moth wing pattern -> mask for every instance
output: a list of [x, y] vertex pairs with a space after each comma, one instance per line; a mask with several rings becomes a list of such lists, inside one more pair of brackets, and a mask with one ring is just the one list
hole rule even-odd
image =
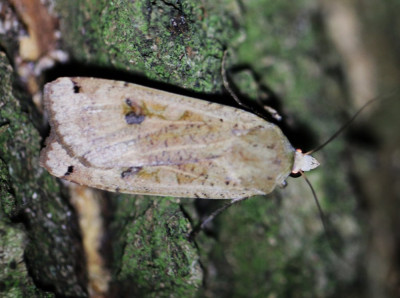
[[[49, 169], [52, 174], [63, 179], [80, 184], [115, 192], [152, 195], [165, 195], [177, 197], [199, 197], [220, 199], [236, 197], [238, 193], [242, 196], [247, 196], [255, 193], [249, 193], [243, 190], [232, 187], [231, 190], [224, 184], [220, 185], [218, 177], [212, 177], [210, 174], [210, 162], [202, 164], [189, 164], [178, 166], [168, 166], [141, 168], [141, 174], [139, 175], [133, 170], [129, 169], [125, 170], [117, 168], [107, 169], [88, 167], [84, 165], [77, 159], [70, 156], [60, 143], [56, 141], [53, 141], [48, 144], [44, 166]], [[206, 178], [199, 175], [195, 176], [193, 173], [193, 166], [199, 172], [207, 172], [209, 176]], [[180, 182], [178, 177], [182, 177]], [[203, 181], [193, 181], [197, 179]], [[208, 183], [207, 180], [214, 181]]]
[[238, 109], [157, 90], [125, 82], [91, 78], [60, 78], [45, 86], [45, 107], [49, 114], [52, 132], [41, 154], [41, 164], [55, 176], [81, 184], [111, 191], [118, 191], [127, 193], [182, 197], [223, 198], [237, 198], [269, 193], [289, 175], [293, 164], [294, 150], [278, 127], [250, 113]]

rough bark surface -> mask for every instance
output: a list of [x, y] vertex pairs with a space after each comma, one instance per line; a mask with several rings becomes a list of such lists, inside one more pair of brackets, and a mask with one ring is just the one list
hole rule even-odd
[[[329, 223], [328, 242], [310, 191], [302, 179], [290, 179], [288, 187], [268, 197], [255, 197], [229, 209], [215, 220], [205, 232], [199, 234], [194, 243], [185, 236], [202, 214], [208, 214], [222, 202], [167, 199], [139, 196], [109, 195], [108, 221], [105, 253], [112, 276], [110, 296], [138, 297], [222, 297], [313, 296], [398, 297], [400, 236], [398, 230], [399, 182], [399, 100], [384, 100], [376, 103], [342, 138], [337, 139], [316, 155], [323, 166], [308, 175], [315, 188]], [[71, 1], [57, 0], [53, 8], [59, 18], [62, 41], [59, 47], [69, 52], [72, 63], [52, 69], [47, 75], [48, 81], [61, 76], [83, 75], [125, 80], [187, 95], [194, 95], [212, 101], [236, 105], [230, 97], [222, 97], [221, 62], [224, 49], [229, 51], [226, 65], [235, 88], [244, 100], [263, 99], [262, 103], [276, 107], [284, 117], [282, 127], [292, 144], [307, 151], [328, 138], [359, 108], [359, 99], [354, 97], [355, 83], [350, 62], [360, 57], [361, 51], [344, 51], [345, 33], [338, 39], [332, 38], [331, 15], [334, 10], [329, 1], [207, 1]], [[37, 130], [41, 117], [16, 85], [8, 60], [3, 53], [0, 57], [0, 163], [1, 229], [6, 237], [1, 237], [2, 252], [15, 251], [1, 261], [5, 273], [0, 282], [0, 294], [38, 297], [58, 295], [84, 297], [88, 295], [86, 265], [75, 213], [68, 202], [65, 189], [37, 164], [42, 139]], [[398, 56], [398, 4], [393, 1], [334, 1], [345, 6], [345, 12], [353, 12], [359, 29], [358, 36], [373, 68], [371, 81], [378, 95], [396, 89], [400, 76]], [[10, 58], [17, 47], [13, 35], [0, 33], [0, 44]]]

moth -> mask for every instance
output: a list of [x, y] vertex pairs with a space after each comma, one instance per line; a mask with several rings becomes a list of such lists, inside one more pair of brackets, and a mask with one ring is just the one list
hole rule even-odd
[[44, 90], [44, 104], [49, 117], [51, 132], [41, 153], [40, 164], [54, 176], [83, 185], [110, 191], [135, 194], [212, 199], [237, 199], [271, 193], [277, 185], [282, 185], [289, 174], [314, 169], [320, 164], [311, 156], [294, 149], [279, 127], [251, 113], [239, 109], [120, 81], [91, 78], [70, 78], [64, 77], [47, 84]]

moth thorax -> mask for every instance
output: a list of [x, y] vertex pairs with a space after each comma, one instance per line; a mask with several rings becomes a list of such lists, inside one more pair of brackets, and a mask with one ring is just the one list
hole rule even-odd
[[303, 154], [301, 150], [297, 149], [295, 152], [294, 162], [292, 170], [292, 173], [295, 174], [297, 173], [311, 170], [319, 166], [320, 164], [317, 160], [310, 155], [306, 154]]

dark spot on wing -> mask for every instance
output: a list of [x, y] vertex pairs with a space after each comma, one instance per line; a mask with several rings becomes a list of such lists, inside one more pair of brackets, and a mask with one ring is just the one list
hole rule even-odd
[[68, 176], [73, 173], [74, 169], [74, 168], [72, 165], [68, 167], [67, 171], [64, 175], [64, 176]]
[[81, 89], [81, 87], [82, 86], [78, 85], [78, 83], [72, 80], [74, 87], [73, 85], [73, 89], [74, 93], [80, 93]]
[[132, 106], [132, 102], [130, 98], [126, 98], [125, 101], [126, 104], [131, 107]]
[[135, 175], [136, 174], [143, 168], [141, 167], [131, 167], [121, 173], [121, 178], [124, 178]]
[[130, 112], [125, 115], [125, 119], [128, 125], [129, 124], [140, 124], [144, 121], [145, 117], [144, 115], [137, 114], [134, 112]]

